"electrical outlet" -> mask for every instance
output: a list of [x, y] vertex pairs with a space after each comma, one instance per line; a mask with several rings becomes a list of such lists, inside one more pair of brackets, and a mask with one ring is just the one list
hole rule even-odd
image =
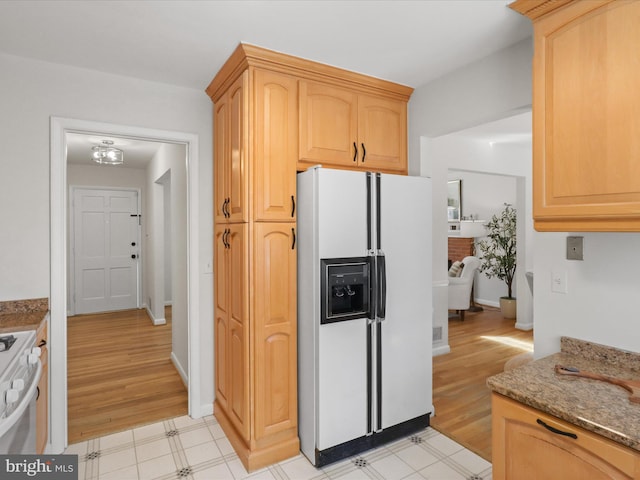
[[552, 271], [552, 283], [551, 288], [552, 292], [566, 294], [567, 292], [567, 272], [563, 270], [564, 271]]

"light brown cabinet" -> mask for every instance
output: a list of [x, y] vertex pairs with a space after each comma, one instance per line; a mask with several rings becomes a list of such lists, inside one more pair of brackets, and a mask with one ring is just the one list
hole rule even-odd
[[[363, 145], [368, 150], [364, 159], [358, 157], [355, 162], [369, 170], [406, 172], [406, 104], [413, 89], [241, 43], [206, 89], [214, 104], [214, 201], [215, 205], [214, 296], [215, 415], [245, 467], [251, 471], [296, 455], [299, 451], [297, 393], [297, 355], [296, 172], [318, 162], [310, 157], [300, 162], [301, 138], [310, 134], [311, 150], [323, 152], [343, 149], [352, 159], [352, 144]], [[350, 163], [334, 160], [333, 167], [354, 168]]]
[[524, 480], [553, 479], [576, 480], [640, 479], [640, 453], [610, 440], [503, 396], [494, 392], [492, 396], [492, 449], [493, 479], [498, 480]]
[[42, 373], [37, 388], [36, 413], [36, 453], [41, 455], [44, 451], [48, 440], [49, 424], [49, 420], [48, 403], [49, 399], [48, 390], [48, 334], [47, 321], [45, 320], [38, 329], [36, 333], [36, 344], [41, 350]]
[[636, 87], [640, 69], [637, 46], [640, 42], [640, 2], [601, 0], [578, 1], [519, 0], [509, 5], [515, 10], [531, 18], [534, 26], [533, 90], [533, 213], [535, 228], [541, 231], [640, 231], [640, 90]]
[[343, 88], [319, 82], [300, 81], [300, 166], [304, 167], [320, 163], [324, 166], [331, 167], [363, 169], [407, 174], [407, 101], [362, 94], [356, 90]]

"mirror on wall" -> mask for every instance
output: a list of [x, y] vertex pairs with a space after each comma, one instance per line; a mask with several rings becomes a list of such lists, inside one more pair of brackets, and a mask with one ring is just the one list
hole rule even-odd
[[447, 211], [447, 217], [448, 221], [459, 221], [461, 218], [461, 212], [462, 210], [461, 205], [462, 197], [461, 190], [461, 186], [462, 180], [458, 179], [459, 180], [452, 180], [448, 181]]

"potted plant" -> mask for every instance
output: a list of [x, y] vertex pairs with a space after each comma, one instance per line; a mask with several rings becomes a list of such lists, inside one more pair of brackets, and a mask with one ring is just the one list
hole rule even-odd
[[481, 263], [480, 270], [489, 278], [496, 277], [506, 283], [508, 296], [500, 298], [500, 304], [503, 316], [507, 318], [516, 318], [516, 300], [512, 293], [512, 287], [516, 269], [516, 210], [509, 204], [505, 203], [505, 207], [500, 214], [494, 214], [486, 226], [487, 233], [485, 238], [478, 243], [479, 259]]

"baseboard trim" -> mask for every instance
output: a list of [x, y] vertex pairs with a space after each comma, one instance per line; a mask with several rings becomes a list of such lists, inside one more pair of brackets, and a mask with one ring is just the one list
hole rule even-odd
[[437, 356], [445, 354], [450, 353], [451, 350], [449, 344], [433, 348], [432, 356]]
[[520, 330], [527, 331], [533, 330], [534, 327], [533, 322], [525, 323], [521, 323], [516, 321], [515, 325], [515, 328]]
[[213, 415], [214, 411], [212, 403], [208, 403], [200, 406], [199, 412], [195, 412], [192, 416], [194, 418], [198, 418]]
[[272, 464], [294, 457], [300, 453], [300, 446], [296, 428], [281, 431], [271, 436], [273, 443], [258, 447], [252, 442], [253, 450], [249, 447], [243, 438], [237, 431], [229, 418], [216, 400], [214, 404], [215, 416], [219, 424], [243, 465], [249, 473]]
[[147, 312], [152, 321], [152, 324], [157, 326], [158, 325], [164, 325], [166, 324], [166, 320], [163, 316], [163, 318], [156, 318], [151, 311], [147, 305], [146, 310]]
[[184, 369], [182, 367], [174, 352], [172, 350], [171, 355], [171, 360], [174, 366], [178, 372], [186, 388], [188, 389], [188, 376]]
[[474, 298], [474, 303], [479, 305], [481, 306], [483, 305], [498, 308], [500, 308], [500, 302], [498, 301], [494, 301], [483, 299]]

